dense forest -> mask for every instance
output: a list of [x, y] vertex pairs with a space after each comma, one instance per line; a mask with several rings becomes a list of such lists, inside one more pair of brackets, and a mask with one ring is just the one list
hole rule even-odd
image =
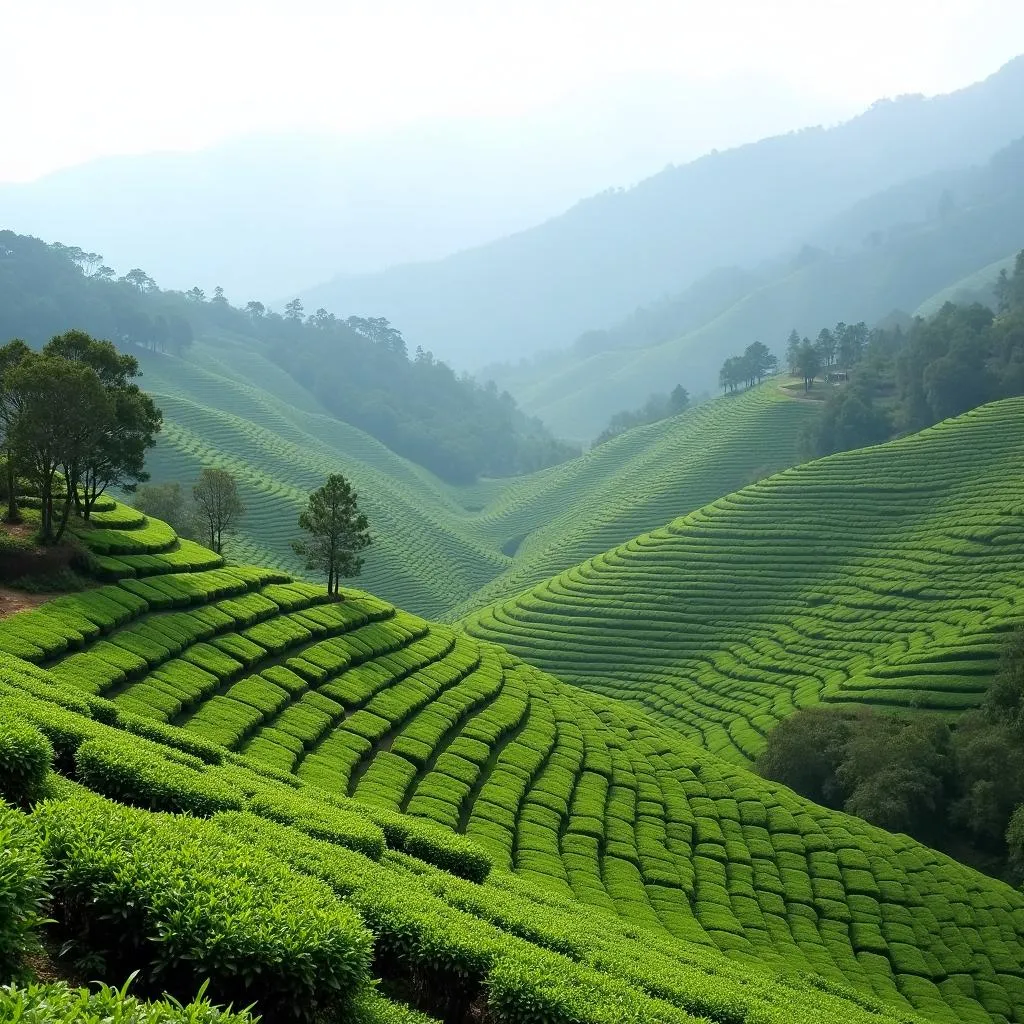
[[298, 301], [292, 301], [281, 315], [254, 299], [240, 309], [229, 302], [220, 287], [209, 296], [197, 287], [184, 292], [162, 290], [141, 267], [118, 276], [98, 254], [5, 231], [0, 232], [0, 337], [24, 339], [35, 348], [72, 325], [96, 337], [107, 338], [123, 349], [141, 347], [182, 357], [203, 334], [228, 333], [249, 339], [311, 390], [331, 413], [378, 438], [393, 450], [453, 482], [468, 482], [481, 475], [508, 475], [537, 469], [571, 458], [578, 450], [555, 439], [540, 422], [521, 413], [508, 393], [455, 372], [428, 352], [417, 351], [411, 359], [399, 331], [382, 318], [338, 317], [322, 308], [307, 316]]
[[822, 455], [884, 441], [895, 435], [912, 432], [995, 399], [1024, 394], [1024, 251], [1019, 253], [1013, 274], [1002, 273], [996, 285], [997, 310], [978, 303], [965, 306], [947, 303], [932, 318], [917, 318], [905, 328], [900, 324], [857, 333], [853, 343], [840, 344], [847, 339], [838, 329], [823, 329], [815, 342], [792, 335], [786, 357], [792, 371], [813, 377], [833, 365], [849, 372], [849, 383], [829, 394], [821, 417], [808, 433], [804, 443], [809, 455]]
[[762, 776], [782, 782], [818, 803], [856, 815], [893, 832], [904, 832], [989, 872], [1019, 883], [1024, 877], [1024, 631], [1019, 630], [1004, 643], [1000, 668], [979, 708], [963, 715], [954, 723], [937, 715], [884, 713], [868, 708], [830, 708], [826, 706], [802, 709], [780, 723], [768, 736], [768, 745], [756, 764]]

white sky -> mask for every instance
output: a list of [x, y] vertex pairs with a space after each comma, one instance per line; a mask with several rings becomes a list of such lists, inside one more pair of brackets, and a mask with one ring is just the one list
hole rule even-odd
[[290, 129], [354, 132], [392, 128], [418, 119], [519, 115], [638, 71], [675, 75], [696, 82], [769, 78], [846, 111], [864, 107], [876, 98], [908, 92], [941, 93], [979, 80], [1024, 49], [1023, 0], [567, 0], [366, 0], [362, 2], [297, 0], [0, 0], [0, 181], [24, 180], [101, 155], [198, 148], [232, 136]]

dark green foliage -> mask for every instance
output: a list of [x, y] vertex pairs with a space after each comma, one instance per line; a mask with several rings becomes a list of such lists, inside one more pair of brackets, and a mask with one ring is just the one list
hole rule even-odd
[[850, 382], [830, 394], [820, 421], [808, 431], [805, 445], [809, 455], [816, 456], [885, 441], [895, 430], [914, 431], [997, 399], [1024, 393], [1024, 302], [1020, 297], [1024, 260], [1019, 257], [1013, 277], [1005, 277], [998, 316], [982, 304], [962, 305], [947, 303], [930, 318], [915, 320], [905, 332], [901, 326], [877, 329], [847, 344], [850, 329], [841, 323], [829, 336], [838, 337], [840, 365], [850, 371]]
[[28, 1024], [150, 1024], [256, 1024], [255, 1018], [245, 1011], [235, 1012], [214, 1006], [203, 995], [185, 1005], [165, 999], [153, 1002], [142, 1001], [129, 994], [127, 987], [116, 989], [106, 985], [90, 988], [74, 988], [62, 983], [30, 984], [24, 987], [0, 986], [0, 1019]]
[[1018, 872], [1024, 865], [1022, 854], [1023, 819], [1015, 813], [1024, 801], [1024, 630], [1017, 629], [1004, 642], [998, 670], [979, 709], [961, 716], [954, 730], [948, 722], [922, 714], [914, 717], [819, 707], [797, 711], [769, 732], [766, 748], [757, 761], [757, 770], [765, 777], [780, 781], [818, 802], [843, 809], [891, 831], [909, 833], [931, 844], [973, 857], [987, 870]]
[[46, 870], [41, 851], [38, 831], [33, 822], [22, 813], [0, 804], [0, 977], [9, 978], [20, 969], [22, 956], [34, 945], [33, 933], [41, 921], [41, 910], [45, 894]]
[[147, 992], [167, 991], [180, 998], [189, 998], [207, 978], [211, 999], [241, 1007], [256, 1002], [266, 1021], [313, 1020], [340, 1007], [367, 982], [371, 937], [356, 914], [338, 901], [323, 884], [298, 876], [267, 854], [257, 855], [208, 823], [121, 807], [91, 796], [64, 802], [47, 802], [37, 809], [53, 874], [54, 913], [63, 931], [76, 940], [82, 953], [103, 958], [113, 973], [140, 968], [139, 985]]
[[203, 818], [222, 811], [242, 808], [245, 802], [237, 791], [220, 781], [194, 769], [172, 762], [127, 738], [123, 739], [93, 739], [85, 742], [77, 749], [76, 762], [78, 779], [89, 788], [115, 800], [156, 811], [186, 812]]
[[138, 267], [117, 281], [86, 273], [81, 250], [0, 230], [0, 246], [5, 254], [0, 276], [0, 337], [19, 335], [34, 345], [74, 324], [91, 333], [181, 355], [187, 351], [196, 333], [227, 330], [260, 347], [269, 346], [272, 356], [330, 410], [379, 439], [395, 451], [451, 480], [468, 481], [480, 474], [507, 475], [530, 471], [570, 458], [579, 451], [555, 439], [539, 421], [523, 415], [507, 392], [499, 393], [492, 383], [483, 386], [420, 351], [410, 360], [400, 333], [384, 319], [339, 318], [322, 309], [304, 318], [300, 304], [284, 317], [253, 301], [247, 310], [231, 307], [221, 293], [208, 301], [198, 288], [187, 294], [162, 290]]
[[300, 513], [298, 524], [309, 536], [293, 543], [294, 551], [306, 559], [306, 568], [327, 576], [327, 593], [334, 595], [339, 592], [340, 578], [358, 576], [363, 564], [360, 553], [371, 544], [368, 519], [359, 510], [357, 502], [358, 496], [347, 479], [342, 474], [331, 474], [324, 485], [309, 495], [306, 508]]
[[719, 384], [724, 390], [734, 391], [742, 385], [749, 388], [762, 381], [764, 377], [776, 370], [779, 361], [762, 342], [757, 341], [749, 344], [742, 355], [728, 358], [723, 365], [719, 374]]
[[690, 394], [679, 384], [668, 394], [652, 394], [639, 410], [618, 412], [612, 416], [607, 427], [592, 443], [595, 447], [634, 427], [656, 422], [684, 411], [690, 406]]
[[756, 769], [763, 777], [781, 782], [818, 803], [833, 807], [841, 806], [842, 790], [836, 775], [851, 731], [852, 723], [849, 717], [827, 708], [811, 708], [798, 711], [782, 721], [769, 733], [765, 749], [757, 759]]
[[815, 457], [880, 443], [888, 439], [893, 429], [889, 413], [874, 399], [876, 377], [863, 370], [846, 386], [838, 388], [829, 395], [817, 421], [809, 425], [802, 442], [808, 456]]
[[295, 322], [285, 332], [277, 325], [273, 358], [329, 410], [383, 441], [389, 448], [452, 482], [467, 483], [479, 476], [509, 476], [533, 471], [578, 455], [579, 450], [554, 438], [539, 420], [526, 417], [508, 392], [499, 392], [491, 380], [483, 387], [470, 377], [458, 376], [447, 364], [419, 349], [409, 360], [400, 334], [384, 322], [384, 332], [375, 332], [355, 317], [343, 322], [322, 310], [323, 317], [311, 316], [304, 327]]
[[51, 743], [41, 732], [18, 718], [5, 715], [0, 721], [0, 797], [19, 806], [28, 806], [38, 797], [52, 764], [54, 753]]

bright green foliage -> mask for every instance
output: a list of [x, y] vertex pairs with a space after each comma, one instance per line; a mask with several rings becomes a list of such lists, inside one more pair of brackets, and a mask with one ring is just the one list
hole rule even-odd
[[53, 748], [44, 735], [24, 722], [5, 715], [0, 721], [0, 798], [20, 806], [26, 806], [36, 799], [42, 789], [53, 759]]
[[232, 1012], [215, 1007], [202, 997], [183, 1005], [166, 1000], [146, 1002], [129, 995], [126, 988], [118, 989], [105, 985], [94, 988], [73, 988], [63, 983], [31, 984], [23, 988], [12, 986], [0, 986], [0, 1019], [27, 1024], [165, 1024], [255, 1024], [254, 1019], [248, 1012]]
[[159, 811], [186, 812], [203, 818], [228, 809], [241, 809], [244, 803], [239, 793], [216, 779], [185, 765], [177, 764], [125, 739], [94, 739], [84, 742], [78, 749], [76, 755], [77, 776], [82, 783], [94, 791], [124, 803]]
[[[23, 814], [0, 803], [0, 972], [7, 979], [20, 970], [22, 955], [33, 946], [33, 933], [40, 923], [46, 878], [46, 869], [40, 850], [40, 842], [38, 832], [33, 823]], [[4, 1020], [12, 1019], [0, 1016]]]
[[[165, 845], [192, 849], [192, 827], [228, 833], [274, 862], [319, 878], [355, 907], [373, 934], [378, 965], [401, 993], [416, 990], [438, 1017], [489, 1004], [496, 1024], [546, 1011], [555, 1020], [673, 1020], [685, 1013], [726, 1024], [888, 1020], [917, 1010], [937, 1021], [981, 1023], [1024, 1007], [1024, 897], [919, 845], [806, 801], [684, 742], [637, 709], [566, 685], [501, 650], [349, 590], [327, 603], [323, 592], [240, 569], [126, 579], [112, 590], [143, 597], [147, 611], [81, 640], [80, 648], [52, 661], [56, 675], [8, 657], [0, 666], [0, 700], [50, 739], [59, 771], [80, 774], [122, 801], [208, 814], [229, 805], [206, 822], [125, 810], [131, 822], [166, 822]], [[125, 678], [77, 688], [70, 668], [103, 654]], [[85, 799], [67, 782], [54, 788], [55, 798]], [[137, 876], [139, 897], [166, 876]], [[133, 654], [134, 662], [111, 655], [104, 645]]]
[[260, 352], [225, 339], [198, 339], [191, 362], [141, 355], [146, 382], [164, 413], [166, 426], [146, 463], [156, 481], [194, 481], [204, 465], [225, 467], [235, 475], [248, 515], [227, 549], [234, 559], [302, 569], [291, 547], [295, 520], [311, 493], [331, 473], [342, 472], [357, 491], [376, 538], [360, 577], [366, 589], [429, 618], [455, 618], [498, 598], [511, 595], [581, 561], [796, 460], [799, 430], [817, 415], [814, 406], [786, 398], [773, 383], [728, 400], [708, 402], [667, 420], [632, 430], [567, 463], [517, 478], [485, 480], [465, 487], [448, 486], [357, 429], [326, 414], [318, 404]]
[[767, 478], [570, 570], [516, 597], [467, 618], [470, 634], [497, 642], [560, 677], [599, 693], [632, 701], [717, 754], [741, 763], [758, 755], [767, 732], [796, 708], [827, 700], [954, 712], [977, 705], [995, 669], [1002, 634], [1018, 621], [1024, 542], [1015, 513], [1024, 495], [1018, 470], [1024, 400], [1012, 399], [990, 405], [884, 446], [835, 455]]
[[337, 1006], [366, 983], [371, 938], [356, 914], [336, 899], [325, 885], [297, 876], [267, 855], [255, 856], [216, 828], [193, 818], [157, 816], [85, 797], [73, 801], [43, 804], [37, 812], [53, 872], [52, 890], [56, 915], [70, 937], [87, 936], [91, 950], [117, 964], [138, 964], [142, 968], [141, 985], [186, 997], [208, 977], [211, 999], [243, 1007], [256, 1000], [272, 1020], [288, 1016], [309, 1020]]

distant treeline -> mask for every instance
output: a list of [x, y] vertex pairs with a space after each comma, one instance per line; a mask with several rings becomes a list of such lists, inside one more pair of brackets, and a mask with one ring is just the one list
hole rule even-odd
[[182, 356], [203, 333], [228, 333], [249, 340], [311, 391], [329, 412], [374, 436], [391, 449], [453, 482], [468, 482], [482, 475], [510, 475], [542, 468], [578, 454], [578, 448], [556, 440], [539, 421], [522, 414], [512, 397], [489, 383], [484, 386], [419, 350], [410, 358], [400, 332], [382, 318], [338, 317], [321, 308], [308, 316], [295, 300], [280, 315], [254, 299], [241, 308], [232, 305], [218, 286], [209, 296], [197, 286], [185, 292], [162, 290], [144, 270], [135, 267], [119, 278], [98, 254], [0, 230], [0, 337], [20, 337], [35, 347], [72, 327], [112, 341], [120, 347], [138, 346]]
[[593, 442], [594, 447], [602, 444], [632, 428], [656, 422], [685, 411], [690, 406], [690, 395], [682, 385], [678, 385], [668, 394], [652, 394], [641, 408], [634, 410], [626, 410], [615, 413], [610, 419], [608, 426]]
[[[948, 303], [930, 319], [915, 318], [907, 327], [877, 328], [863, 335], [854, 346], [836, 348], [836, 365], [849, 371], [849, 383], [835, 390], [825, 402], [823, 413], [805, 438], [806, 454], [816, 456], [881, 442], [901, 433], [913, 432], [996, 399], [1024, 394], [1024, 251], [1020, 252], [1013, 274], [1002, 273], [996, 285], [996, 311], [978, 303], [965, 306]], [[791, 369], [796, 373], [820, 372], [827, 364], [819, 337], [817, 365], [808, 354], [808, 341], [791, 343], [787, 355]]]

